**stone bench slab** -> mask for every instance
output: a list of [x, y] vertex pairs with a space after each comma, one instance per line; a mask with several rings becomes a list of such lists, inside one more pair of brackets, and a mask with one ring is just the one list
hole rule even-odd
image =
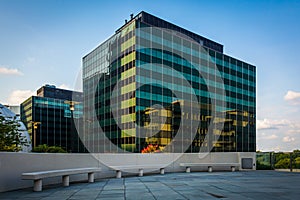
[[61, 176], [66, 175], [82, 174], [85, 173], [100, 172], [101, 170], [101, 168], [76, 168], [74, 169], [68, 169], [56, 170], [42, 171], [36, 172], [22, 173], [22, 179], [27, 180], [35, 180], [44, 178]]
[[237, 166], [237, 167], [241, 165], [238, 163], [180, 163], [180, 166], [191, 166], [189, 167], [194, 166]]
[[139, 174], [139, 176], [143, 176], [143, 170], [146, 169], [158, 169], [160, 170], [160, 174], [164, 174], [164, 170], [165, 166], [159, 165], [125, 165], [121, 166], [111, 166], [109, 167], [115, 170], [116, 170], [116, 178], [121, 178], [122, 176], [121, 171], [126, 170], [133, 170], [137, 169]]
[[235, 171], [236, 166], [237, 167], [240, 167], [240, 164], [238, 163], [180, 163], [180, 166], [185, 167], [186, 167], [186, 172], [189, 173], [191, 169], [189, 168], [194, 167], [208, 167], [208, 171], [211, 172], [212, 172], [212, 167], [231, 167], [231, 171]]
[[101, 168], [76, 168], [72, 169], [52, 170], [46, 171], [30, 172], [26, 173], [22, 173], [22, 179], [25, 180], [34, 180], [34, 186], [33, 190], [36, 191], [42, 191], [42, 179], [45, 178], [55, 177], [62, 176], [62, 181], [64, 186], [69, 186], [69, 176], [71, 175], [78, 174], [82, 174], [87, 173], [88, 175], [88, 182], [94, 182], [94, 173], [97, 172], [101, 172]]

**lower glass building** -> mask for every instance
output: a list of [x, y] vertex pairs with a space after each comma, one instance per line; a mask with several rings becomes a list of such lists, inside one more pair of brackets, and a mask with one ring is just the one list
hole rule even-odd
[[250, 64], [224, 54], [223, 45], [198, 35], [147, 13], [141, 12], [127, 22], [110, 38], [92, 51], [83, 58], [84, 128], [82, 137], [87, 148], [92, 152], [141, 152], [150, 145], [156, 145], [157, 151], [170, 152], [256, 152], [256, 67]]
[[[83, 111], [82, 98], [82, 93], [57, 88], [54, 86], [47, 85], [40, 88], [37, 92], [38, 96], [32, 96], [23, 102], [20, 109], [21, 113], [21, 119], [27, 128], [28, 132], [32, 139], [32, 147], [45, 144], [49, 146], [60, 146], [68, 152], [87, 152], [78, 135], [80, 131], [80, 126], [76, 127], [75, 124], [81, 124], [82, 122]], [[76, 102], [74, 109], [70, 109], [70, 102]]]

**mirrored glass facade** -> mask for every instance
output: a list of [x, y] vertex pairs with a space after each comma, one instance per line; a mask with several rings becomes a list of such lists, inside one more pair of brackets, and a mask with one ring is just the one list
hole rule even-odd
[[161, 151], [174, 152], [255, 152], [256, 142], [256, 68], [252, 65], [224, 54], [222, 45], [144, 12], [141, 12], [118, 30], [114, 35], [83, 58], [83, 65], [84, 117], [84, 133], [85, 143], [89, 148], [91, 152], [140, 152], [149, 145], [156, 145]]
[[[82, 93], [45, 86], [44, 86], [38, 90], [38, 96], [33, 96], [24, 101], [21, 105], [21, 119], [27, 128], [28, 132], [32, 138], [32, 146], [34, 146], [34, 140], [36, 146], [46, 144], [49, 146], [60, 146], [68, 152], [87, 152], [78, 135], [79, 130], [75, 127], [75, 123], [82, 124], [83, 108], [83, 104], [81, 103], [76, 104], [73, 111], [70, 110], [70, 106], [67, 101], [72, 100], [72, 93], [74, 93], [75, 99], [78, 101], [82, 100]], [[38, 123], [34, 131], [34, 123]], [[40, 94], [42, 90], [44, 94]], [[55, 97], [57, 98], [51, 98], [51, 96]]]

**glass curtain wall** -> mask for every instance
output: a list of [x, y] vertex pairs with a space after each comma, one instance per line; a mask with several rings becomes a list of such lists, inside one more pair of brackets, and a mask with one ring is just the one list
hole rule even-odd
[[[187, 149], [177, 148], [178, 152], [184, 151], [189, 152], [199, 152], [200, 148], [205, 151], [222, 152], [255, 152], [256, 140], [255, 136], [256, 98], [256, 74], [254, 66], [223, 54], [219, 51], [212, 50], [189, 38], [166, 29], [153, 28], [140, 20], [132, 20], [113, 36], [83, 58], [83, 80], [84, 102], [84, 131], [82, 135], [86, 144], [91, 152], [140, 152], [149, 145], [157, 145], [162, 151], [182, 130], [181, 135], [190, 137], [192, 141]], [[195, 105], [178, 97], [175, 93], [191, 97], [190, 89], [184, 85], [183, 79], [187, 80], [197, 98], [199, 105]], [[198, 109], [198, 115], [191, 112], [183, 113], [180, 107], [184, 105], [191, 110]], [[199, 124], [195, 135], [191, 135], [191, 126]], [[222, 81], [224, 85], [225, 95], [220, 95]], [[205, 140], [208, 131], [212, 131], [209, 140]], [[179, 125], [184, 121], [184, 128], [179, 130]], [[221, 130], [217, 128], [221, 122], [224, 126]], [[213, 129], [209, 130], [209, 124], [213, 123]], [[226, 101], [225, 106], [217, 102]], [[220, 74], [215, 74], [215, 66]], [[212, 110], [213, 102], [217, 105]], [[156, 118], [152, 123], [151, 118]]]
[[[194, 41], [189, 40], [170, 33], [167, 29], [145, 28], [150, 27], [143, 23], [137, 23], [138, 29], [136, 35], [137, 45], [136, 62], [137, 68], [136, 83], [143, 86], [137, 89], [136, 94], [137, 101], [136, 112], [145, 114], [144, 120], [148, 123], [147, 116], [150, 107], [155, 104], [162, 105], [170, 111], [167, 115], [176, 118], [174, 112], [171, 108], [173, 103], [176, 99], [173, 93], [164, 86], [173, 85], [172, 88], [184, 93], [186, 90], [181, 83], [181, 78], [175, 76], [174, 69], [185, 77], [193, 88], [201, 105], [200, 116], [185, 116], [191, 120], [199, 120], [200, 124], [196, 137], [191, 146], [186, 152], [199, 152], [200, 146], [211, 148], [210, 145], [213, 145], [213, 151], [223, 152], [238, 151], [255, 151], [255, 67], [220, 53], [204, 47]], [[152, 143], [165, 146], [176, 133], [176, 119], [167, 121], [170, 126], [161, 125], [160, 133], [150, 139], [140, 139], [139, 143], [144, 147]], [[226, 94], [226, 103], [225, 107], [218, 107], [218, 100], [225, 98], [217, 95], [218, 85], [215, 78], [216, 74], [211, 65], [216, 65], [224, 82]], [[213, 129], [216, 140], [213, 139], [211, 144], [204, 143], [204, 139], [207, 133], [209, 124], [213, 120], [213, 123], [224, 123], [224, 130]], [[217, 112], [225, 112], [226, 119], [218, 121], [217, 117], [211, 120], [211, 98], [215, 98]], [[208, 91], [207, 84], [217, 92], [213, 94]], [[200, 65], [200, 72], [193, 66]], [[165, 115], [158, 110], [156, 114]], [[209, 81], [203, 79], [203, 74]], [[159, 47], [158, 50], [151, 47]], [[144, 117], [139, 117], [142, 121]], [[150, 82], [155, 84], [149, 85]], [[183, 134], [191, 134], [187, 132]], [[186, 117], [181, 115], [182, 118]]]
[[21, 105], [21, 119], [27, 127], [29, 134], [33, 137], [34, 132], [32, 122], [38, 122], [39, 124], [36, 130], [36, 146], [46, 144], [49, 146], [59, 146], [63, 148], [69, 152], [84, 152], [85, 150], [78, 136], [79, 131], [75, 128], [73, 120], [79, 122], [81, 121], [83, 114], [83, 105], [79, 104], [75, 105], [74, 111], [70, 111], [70, 105], [63, 100], [42, 97], [32, 96]]

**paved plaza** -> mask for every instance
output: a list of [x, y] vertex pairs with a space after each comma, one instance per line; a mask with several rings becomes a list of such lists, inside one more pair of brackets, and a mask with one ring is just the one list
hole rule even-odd
[[64, 187], [57, 185], [45, 186], [42, 192], [33, 192], [31, 187], [26, 189], [0, 193], [0, 199], [41, 199], [45, 200], [72, 199], [82, 199], [86, 200], [91, 199], [141, 199], [145, 200], [158, 199], [246, 199], [299, 199], [300, 195], [300, 173], [281, 172], [271, 171], [248, 171], [246, 172], [215, 172], [211, 173], [205, 172], [181, 173], [167, 173], [164, 175], [147, 175], [143, 177], [127, 177], [119, 179], [114, 178], [106, 179], [98, 179], [93, 183], [71, 183], [69, 187]]

